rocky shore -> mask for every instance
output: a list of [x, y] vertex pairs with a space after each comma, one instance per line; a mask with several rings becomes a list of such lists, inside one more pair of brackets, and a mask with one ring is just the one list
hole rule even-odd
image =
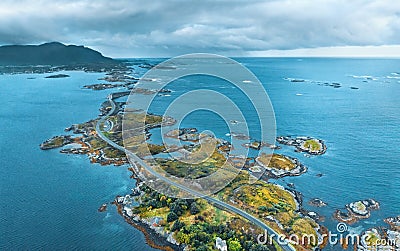
[[321, 199], [317, 198], [312, 198], [314, 199], [309, 200], [308, 204], [315, 207], [323, 207], [327, 206], [327, 203], [323, 202]]
[[378, 202], [372, 199], [365, 199], [367, 200], [362, 200], [353, 202], [346, 205], [346, 208], [347, 212], [343, 212], [339, 210], [336, 210], [334, 214], [334, 218], [341, 222], [348, 223], [354, 223], [361, 219], [366, 219], [370, 217], [370, 212], [373, 210], [378, 210], [380, 206]]
[[184, 250], [185, 247], [177, 244], [171, 233], [166, 232], [163, 228], [158, 226], [156, 216], [152, 219], [142, 219], [137, 215], [133, 213], [129, 206], [132, 198], [129, 194], [125, 196], [117, 196], [113, 204], [117, 205], [117, 210], [120, 215], [124, 218], [126, 222], [142, 232], [145, 236], [146, 241], [148, 245], [152, 247], [160, 250], [171, 251], [179, 251]]
[[257, 157], [255, 160], [255, 167], [258, 166], [265, 170], [265, 174], [269, 177], [274, 179], [281, 178], [288, 176], [298, 176], [306, 172], [308, 167], [304, 166], [297, 158], [275, 154], [274, 156], [282, 156], [286, 161], [290, 162], [293, 166], [293, 168], [285, 168], [273, 166], [271, 166], [271, 162], [268, 163], [268, 165], [265, 164], [266, 162], [262, 160], [261, 156]]
[[396, 217], [390, 217], [385, 219], [384, 222], [388, 224], [389, 226], [390, 224], [391, 229], [398, 231], [400, 231], [400, 215]]
[[190, 141], [195, 142], [199, 140], [200, 138], [200, 134], [199, 134], [197, 129], [195, 128], [182, 128], [180, 129], [172, 130], [166, 133], [165, 136], [171, 138], [179, 139], [183, 141]]
[[40, 146], [41, 150], [45, 150], [63, 147], [65, 146], [65, 148], [61, 149], [59, 153], [70, 154], [83, 154], [87, 155], [92, 163], [97, 163], [103, 165], [115, 165], [117, 166], [129, 163], [124, 153], [117, 150], [107, 144], [98, 137], [95, 131], [95, 126], [98, 120], [91, 120], [82, 124], [75, 124], [65, 128], [65, 132], [71, 132], [79, 136], [75, 136], [67, 135], [57, 136], [43, 142]]
[[114, 88], [126, 86], [123, 84], [117, 84], [105, 83], [101, 83], [99, 84], [93, 84], [89, 85], [85, 85], [82, 87], [86, 89], [97, 90], [102, 90]]
[[268, 147], [268, 148], [276, 150], [280, 149], [282, 148], [276, 145], [272, 144], [270, 144], [265, 142], [257, 141], [251, 141], [253, 142], [243, 144], [243, 146], [249, 148], [257, 150], [259, 150], [263, 147]]
[[301, 137], [296, 137], [294, 138], [290, 136], [281, 136], [276, 139], [279, 144], [281, 144], [295, 147], [297, 152], [304, 152], [311, 155], [321, 155], [325, 153], [327, 149], [327, 148], [323, 140], [318, 139], [310, 137], [303, 136]]
[[56, 136], [47, 140], [40, 144], [40, 149], [45, 150], [47, 150], [61, 147], [74, 142], [74, 139], [70, 136]]
[[359, 245], [355, 245], [355, 250], [359, 251], [370, 250], [387, 251], [385, 250], [395, 251], [400, 250], [400, 231], [397, 229], [382, 227], [376, 227], [368, 229], [361, 234], [360, 239]]

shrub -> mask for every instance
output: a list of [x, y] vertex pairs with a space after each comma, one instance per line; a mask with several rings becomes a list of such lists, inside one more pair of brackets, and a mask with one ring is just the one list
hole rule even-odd
[[167, 222], [172, 222], [178, 219], [178, 215], [176, 213], [172, 212], [170, 212], [167, 216]]

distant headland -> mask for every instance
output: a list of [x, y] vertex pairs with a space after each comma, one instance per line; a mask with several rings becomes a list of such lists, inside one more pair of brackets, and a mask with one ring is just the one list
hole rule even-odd
[[74, 71], [97, 72], [108, 72], [112, 70], [126, 70], [126, 64], [122, 61], [103, 56], [100, 52], [94, 50], [83, 46], [71, 45], [67, 45], [57, 42], [51, 42], [38, 45], [10, 45], [0, 46], [0, 74], [42, 73], [50, 73], [62, 71]]
[[76, 64], [101, 63], [113, 63], [115, 60], [104, 56], [99, 52], [83, 46], [71, 45], [67, 45], [57, 42], [51, 42], [38, 45], [10, 45], [0, 46], [0, 65], [11, 65], [15, 66], [28, 65], [51, 65], [55, 66]]

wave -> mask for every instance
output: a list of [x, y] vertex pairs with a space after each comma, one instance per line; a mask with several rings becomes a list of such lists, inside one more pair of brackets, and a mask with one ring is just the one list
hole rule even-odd
[[304, 79], [290, 78], [283, 78], [284, 80], [292, 82], [311, 82], [308, 80]]
[[373, 80], [377, 80], [379, 79], [373, 76], [367, 75], [349, 75], [352, 77], [358, 79]]

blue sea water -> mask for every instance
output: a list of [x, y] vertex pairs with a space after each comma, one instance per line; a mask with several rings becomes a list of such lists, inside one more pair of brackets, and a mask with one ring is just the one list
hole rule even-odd
[[[99, 213], [97, 210], [101, 204], [112, 201], [117, 194], [127, 194], [134, 184], [126, 167], [103, 166], [90, 164], [86, 156], [67, 155], [61, 154], [56, 150], [43, 151], [39, 149], [39, 144], [48, 138], [65, 133], [64, 128], [74, 123], [80, 123], [96, 117], [99, 113], [99, 105], [104, 101], [109, 91], [93, 91], [80, 88], [86, 84], [96, 83], [101, 74], [92, 74], [76, 72], [66, 72], [72, 77], [60, 79], [45, 79], [43, 75], [0, 75], [0, 81], [2, 106], [0, 110], [0, 199], [0, 250], [61, 250], [74, 249], [97, 250], [123, 249], [128, 250], [153, 250], [145, 242], [143, 234], [129, 225], [118, 215], [114, 206], [109, 206], [107, 212]], [[33, 76], [36, 79], [26, 79]]]
[[[111, 206], [106, 213], [98, 213], [97, 209], [102, 203], [111, 201], [118, 194], [125, 194], [134, 184], [125, 167], [91, 165], [85, 156], [69, 156], [61, 154], [57, 150], [41, 151], [38, 145], [46, 139], [63, 133], [64, 128], [74, 123], [84, 122], [97, 116], [99, 106], [111, 90], [95, 91], [80, 89], [85, 84], [96, 83], [101, 74], [69, 72], [70, 78], [56, 79], [44, 79], [44, 75], [0, 75], [0, 97], [2, 101], [0, 112], [0, 206], [0, 249], [111, 249], [150, 250], [141, 233], [124, 222]], [[399, 167], [400, 149], [400, 78], [400, 60], [390, 59], [281, 58], [237, 58], [239, 62], [250, 69], [261, 81], [268, 93], [275, 111], [278, 135], [312, 136], [325, 140], [328, 150], [325, 155], [308, 158], [286, 146], [277, 152], [299, 158], [308, 168], [308, 173], [298, 177], [283, 178], [285, 182], [292, 182], [304, 196], [305, 201], [316, 196], [328, 203], [328, 207], [319, 209], [309, 207], [305, 202], [305, 207], [326, 216], [325, 225], [334, 231], [336, 223], [331, 216], [335, 209], [355, 200], [373, 198], [380, 202], [382, 209], [372, 212], [371, 218], [352, 225], [354, 229], [364, 229], [378, 225], [384, 225], [383, 218], [400, 214], [400, 171]], [[195, 88], [215, 88], [230, 95], [245, 107], [247, 103], [229, 84], [211, 82], [205, 77], [184, 78], [169, 87], [173, 92], [168, 96], [159, 97], [150, 111], [158, 114], [176, 97]], [[212, 130], [219, 137], [226, 138], [227, 128], [224, 122], [208, 112], [196, 112], [183, 122], [183, 126]], [[342, 88], [324, 87], [325, 82], [339, 82]], [[251, 125], [254, 138], [259, 133], [257, 125]], [[284, 78], [304, 79], [306, 82], [290, 82]], [[159, 62], [159, 59], [147, 59], [151, 63]], [[138, 77], [145, 70], [137, 68]], [[249, 114], [248, 121], [256, 121]], [[324, 174], [320, 179], [315, 175], [319, 173]], [[157, 142], [157, 130], [153, 130]]]
[[[328, 147], [326, 155], [307, 157], [302, 153], [296, 153], [292, 147], [282, 146], [281, 150], [275, 151], [297, 158], [308, 167], [308, 172], [298, 177], [288, 177], [271, 182], [283, 185], [294, 183], [297, 190], [303, 194], [304, 207], [325, 217], [324, 225], [335, 234], [337, 222], [332, 216], [336, 209], [344, 209], [345, 205], [354, 201], [371, 198], [377, 200], [381, 206], [379, 210], [372, 212], [369, 220], [362, 220], [347, 227], [352, 232], [358, 233], [375, 226], [385, 226], [383, 219], [400, 214], [400, 171], [399, 166], [400, 146], [400, 60], [396, 59], [288, 58], [237, 58], [238, 62], [247, 67], [258, 77], [269, 95], [276, 117], [277, 135], [310, 136], [323, 139]], [[162, 114], [170, 102], [188, 91], [205, 88], [214, 90], [229, 96], [245, 113], [251, 136], [256, 139], [260, 134], [257, 118], [251, 111], [249, 101], [243, 98], [241, 93], [225, 81], [203, 76], [194, 76], [176, 80], [167, 86], [172, 91], [171, 96], [156, 98], [150, 110], [155, 113]], [[201, 130], [211, 130], [217, 137], [230, 139], [225, 135], [228, 131], [226, 123], [210, 111], [197, 111], [192, 113], [182, 123], [183, 127], [196, 127]], [[322, 208], [311, 207], [307, 203], [310, 199], [318, 197], [329, 205]], [[160, 143], [161, 137], [159, 130], [153, 129], [153, 142]], [[340, 82], [340, 89], [324, 85]], [[290, 79], [304, 80], [304, 82], [291, 82]], [[316, 174], [324, 174], [319, 179]]]

